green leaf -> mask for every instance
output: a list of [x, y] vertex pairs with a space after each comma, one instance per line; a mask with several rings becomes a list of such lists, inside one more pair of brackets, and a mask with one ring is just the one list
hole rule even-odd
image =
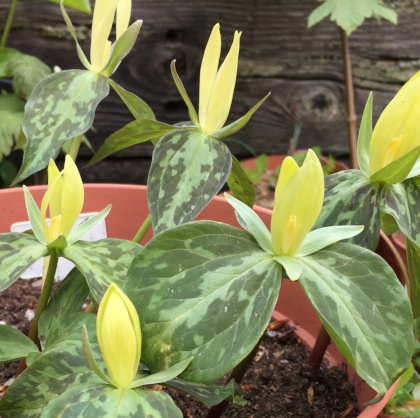
[[239, 119], [232, 123], [211, 134], [217, 138], [224, 138], [228, 136], [232, 135], [244, 127], [248, 122], [252, 116], [259, 108], [268, 98], [272, 93], [268, 93], [264, 98], [253, 107], [243, 116]]
[[261, 219], [255, 212], [244, 203], [225, 193], [225, 197], [228, 202], [235, 210], [235, 214], [240, 225], [253, 236], [260, 246], [264, 251], [270, 254], [274, 254], [272, 247], [271, 238], [270, 232]]
[[111, 283], [115, 283], [120, 287], [122, 287], [127, 271], [134, 257], [140, 251], [141, 246], [133, 242], [124, 240], [108, 238], [92, 242], [78, 241], [64, 249], [59, 254], [73, 262], [86, 279], [95, 302], [99, 302]]
[[2, 158], [9, 155], [18, 139], [22, 124], [23, 118], [24, 103], [16, 94], [0, 94], [0, 119], [2, 122], [0, 125], [0, 162]]
[[296, 254], [296, 256], [300, 257], [309, 255], [339, 241], [351, 238], [361, 233], [364, 228], [363, 225], [342, 225], [336, 226], [326, 227], [310, 231], [304, 239], [302, 244]]
[[111, 154], [123, 149], [127, 148], [133, 145], [156, 139], [159, 139], [166, 134], [181, 129], [153, 120], [142, 119], [130, 123], [107, 138], [91, 160], [88, 162], [87, 166], [92, 165], [102, 160]]
[[420, 154], [420, 145], [392, 162], [381, 169], [375, 173], [370, 177], [371, 182], [383, 182], [391, 184], [399, 183], [405, 180], [411, 171], [415, 164]]
[[228, 178], [227, 183], [231, 191], [233, 196], [237, 199], [241, 201], [251, 208], [253, 206], [255, 199], [255, 189], [253, 184], [249, 177], [242, 166], [236, 158], [231, 154], [232, 161], [232, 165], [230, 173]]
[[15, 165], [10, 161], [4, 158], [0, 162], [0, 180], [2, 183], [2, 187], [6, 188], [10, 186], [14, 178], [16, 177], [17, 173], [17, 169]]
[[314, 230], [323, 227], [339, 225], [364, 225], [364, 230], [359, 234], [347, 241], [364, 247], [373, 250], [376, 248], [379, 240], [380, 224], [379, 219], [380, 215], [379, 208], [379, 203], [380, 185], [371, 183], [363, 174], [360, 170], [346, 170], [325, 177], [325, 190], [324, 205], [318, 218], [313, 227]]
[[137, 20], [125, 31], [121, 37], [117, 40], [112, 49], [110, 60], [106, 68], [107, 69], [103, 71], [103, 75], [107, 77], [111, 76], [124, 58], [129, 54], [133, 47], [135, 43], [139, 33], [141, 27], [143, 22], [142, 20]]
[[418, 221], [418, 216], [420, 212], [420, 191], [413, 179], [408, 179], [402, 183], [390, 185], [390, 184], [384, 186], [381, 193], [380, 210], [393, 217], [404, 235], [411, 239], [418, 246], [420, 246], [420, 224]]
[[397, 15], [395, 11], [385, 6], [381, 0], [321, 0], [324, 2], [314, 10], [309, 17], [308, 22], [308, 27], [311, 27], [318, 23], [329, 15], [331, 20], [336, 22], [338, 26], [339, 26], [346, 31], [347, 35], [349, 35], [360, 26], [362, 25], [365, 19], [373, 17], [377, 18], [381, 17], [395, 24], [397, 23]]
[[420, 317], [420, 248], [414, 244], [408, 239], [406, 239], [408, 270], [410, 281], [408, 288], [409, 292], [409, 295], [413, 312], [413, 315], [415, 319]]
[[282, 278], [282, 270], [272, 257], [263, 251], [251, 235], [234, 227], [211, 221], [198, 221], [166, 231], [154, 237], [134, 259], [122, 288], [130, 297], [138, 312], [142, 329], [142, 362], [151, 368], [152, 372], [163, 370], [191, 356], [193, 360], [181, 377], [187, 380], [204, 383], [213, 382], [224, 375], [250, 353], [267, 326], [276, 302]]
[[[91, 12], [91, 8], [89, 0], [63, 0], [63, 5], [71, 8], [85, 12], [90, 14]], [[62, 1], [60, 0], [48, 0], [54, 3], [59, 3]]]
[[77, 388], [73, 388], [65, 392], [58, 398], [53, 400], [43, 412], [42, 418], [71, 417], [82, 416], [86, 417], [121, 418], [131, 417], [142, 418], [158, 417], [167, 418], [182, 418], [182, 412], [174, 403], [171, 397], [166, 393], [162, 391], [154, 391], [143, 387], [134, 389], [121, 389], [105, 384], [87, 384]]
[[162, 383], [164, 385], [173, 388], [198, 398], [204, 404], [209, 406], [216, 405], [225, 400], [234, 401], [236, 395], [244, 395], [244, 392], [239, 385], [237, 385], [233, 379], [229, 381], [229, 383], [223, 386], [219, 386], [214, 384], [205, 384], [194, 382], [189, 382], [178, 378]]
[[40, 210], [34, 199], [25, 184], [23, 187], [25, 202], [30, 223], [35, 236], [41, 243], [45, 245], [48, 243], [43, 231], [41, 219], [41, 215]]
[[15, 94], [24, 99], [27, 100], [35, 87], [42, 79], [51, 73], [51, 69], [39, 59], [33, 56], [21, 53], [13, 55], [11, 59], [8, 63], [8, 68], [9, 76], [13, 79], [12, 84], [13, 90]]
[[[65, 324], [69, 323], [68, 318], [79, 311], [84, 302], [85, 302], [89, 292], [89, 288], [83, 275], [74, 267], [54, 293], [46, 308], [39, 319], [39, 334], [47, 338], [41, 340], [42, 347], [55, 344], [60, 341], [63, 334], [62, 330], [66, 328]], [[80, 340], [82, 331], [78, 331], [78, 335]]]
[[147, 193], [153, 228], [155, 234], [178, 225], [189, 222], [196, 218], [218, 192], [224, 184], [229, 175], [231, 167], [231, 155], [225, 144], [212, 137], [196, 131], [181, 130], [167, 134], [162, 138], [154, 149], [152, 163], [149, 173]]
[[56, 158], [64, 141], [84, 133], [91, 127], [97, 106], [102, 99], [109, 94], [109, 86], [106, 79], [94, 73], [83, 70], [68, 70], [48, 76], [37, 85], [27, 103], [23, 123], [23, 130], [27, 138], [27, 142], [22, 166], [15, 182], [20, 181], [37, 171], [47, 166], [50, 158]]
[[70, 19], [66, 11], [62, 0], [60, 3], [60, 7], [62, 15], [71, 34], [76, 44], [76, 48], [78, 56], [80, 60], [84, 67], [88, 70], [92, 70], [92, 67], [90, 63], [86, 57], [83, 51], [78, 42], [74, 28]]
[[306, 294], [318, 313], [326, 329], [336, 345], [347, 360], [360, 376], [382, 396], [400, 374], [409, 366], [414, 345], [411, 307], [405, 291], [392, 270], [381, 257], [361, 247], [342, 243], [338, 243], [309, 256], [299, 259], [303, 266], [300, 282]]
[[39, 259], [48, 253], [46, 246], [42, 244], [34, 237], [30, 235], [21, 233], [12, 233], [14, 232], [0, 234], [0, 264], [1, 268], [0, 283], [0, 292], [6, 289], [18, 279], [23, 272]]
[[11, 70], [10, 63], [16, 55], [20, 54], [20, 52], [12, 48], [2, 47], [0, 49], [0, 77], [3, 78], [7, 78], [11, 77]]
[[188, 108], [189, 115], [191, 119], [191, 120], [195, 125], [195, 126], [199, 127], [199, 121], [196, 110], [195, 109], [188, 95], [178, 74], [177, 73], [175, 65], [177, 60], [173, 60], [170, 67], [172, 75], [179, 92]]
[[370, 143], [372, 135], [372, 117], [373, 95], [371, 91], [365, 106], [360, 126], [358, 138], [357, 149], [357, 160], [360, 168], [363, 174], [368, 178], [370, 174], [369, 159]]
[[[50, 349], [43, 352], [34, 360], [24, 372], [20, 374], [4, 395], [0, 403], [0, 415], [4, 418], [28, 418], [39, 417], [49, 402], [72, 387], [79, 388], [83, 384], [90, 383], [101, 383], [100, 379], [91, 371], [87, 364], [82, 351], [81, 334], [80, 328], [80, 340], [64, 340]], [[95, 333], [95, 316], [91, 314], [86, 314], [86, 325], [90, 332]]]
[[27, 357], [29, 353], [34, 352], [39, 352], [36, 344], [25, 335], [16, 329], [12, 327], [5, 325], [0, 325], [0, 362], [6, 362], [21, 359]]
[[98, 224], [104, 220], [109, 213], [111, 209], [111, 205], [109, 205], [100, 212], [94, 216], [88, 219], [75, 228], [71, 230], [69, 236], [67, 240], [68, 245], [72, 245], [74, 242], [78, 241], [95, 228]]
[[144, 101], [134, 94], [127, 91], [110, 79], [108, 78], [107, 80], [110, 85], [123, 101], [136, 119], [138, 120], [143, 119], [147, 119], [155, 121], [156, 118], [152, 110]]
[[393, 216], [383, 212], [381, 212], [380, 215], [381, 224], [381, 228], [387, 235], [391, 235], [399, 230], [399, 227]]
[[177, 377], [179, 375], [186, 369], [193, 359], [193, 357], [190, 357], [178, 363], [173, 365], [167, 369], [150, 375], [146, 377], [141, 378], [133, 382], [129, 387], [132, 388], [160, 383], [166, 382]]

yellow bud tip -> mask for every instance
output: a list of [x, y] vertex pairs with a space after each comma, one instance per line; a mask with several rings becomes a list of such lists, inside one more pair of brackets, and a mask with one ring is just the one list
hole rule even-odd
[[297, 221], [296, 216], [289, 216], [285, 229], [282, 246], [283, 252], [284, 254], [289, 255], [295, 244], [297, 235]]
[[386, 151], [382, 161], [380, 169], [386, 166], [392, 162], [398, 157], [399, 153], [403, 140], [403, 134], [398, 137], [393, 139], [389, 145]]

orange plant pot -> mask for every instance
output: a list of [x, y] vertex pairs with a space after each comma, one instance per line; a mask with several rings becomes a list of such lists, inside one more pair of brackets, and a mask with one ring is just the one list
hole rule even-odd
[[[106, 220], [108, 236], [113, 238], [132, 239], [148, 213], [146, 186], [110, 184], [85, 184], [85, 200], [83, 212], [98, 212], [111, 203], [112, 209]], [[273, 316], [274, 320], [289, 318], [291, 324], [296, 328], [296, 333], [309, 347], [313, 346], [321, 326], [321, 322], [298, 282], [284, 280], [282, 284], [279, 298]], [[362, 411], [358, 418], [373, 418], [378, 416], [395, 389], [396, 383], [390, 388], [384, 398], [379, 402], [364, 408], [363, 404], [377, 396], [374, 390], [367, 385], [356, 373], [353, 368], [349, 365], [332, 342], [326, 354], [331, 365], [338, 365], [347, 370], [350, 382], [354, 385], [359, 407]], [[9, 232], [13, 223], [28, 220], [22, 188], [0, 189], [0, 232]], [[222, 222], [239, 227], [233, 209], [227, 202], [224, 197], [216, 196], [200, 215], [197, 219], [204, 219]], [[253, 207], [266, 225], [270, 228], [272, 210], [257, 206]], [[47, 186], [34, 186], [28, 188], [39, 206]], [[141, 244], [145, 244], [153, 235], [150, 230]]]

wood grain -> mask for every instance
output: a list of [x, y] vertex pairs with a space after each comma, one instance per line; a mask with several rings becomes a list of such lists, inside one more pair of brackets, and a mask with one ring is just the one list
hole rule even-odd
[[[188, 119], [187, 109], [177, 91], [170, 74], [169, 65], [173, 59], [177, 59], [177, 69], [193, 102], [198, 103], [199, 69], [204, 48], [213, 24], [221, 23], [223, 51], [225, 55], [233, 38], [234, 29], [242, 31], [238, 79], [229, 121], [240, 117], [269, 91], [273, 94], [244, 129], [235, 135], [234, 141], [241, 141], [257, 152], [277, 153], [286, 151], [296, 123], [303, 122], [299, 148], [319, 145], [326, 152], [347, 153], [347, 141], [345, 95], [339, 29], [328, 20], [310, 29], [306, 27], [307, 17], [317, 4], [315, 0], [231, 0], [227, 2], [223, 0], [133, 0], [132, 20], [143, 19], [144, 23], [134, 49], [118, 69], [113, 79], [125, 88], [136, 93], [148, 103], [162, 122], [173, 123]], [[374, 91], [374, 119], [377, 117], [402, 84], [417, 71], [420, 64], [420, 5], [410, 0], [389, 3], [398, 7], [399, 25], [395, 26], [385, 21], [369, 20], [349, 38], [355, 84], [356, 111], [360, 118], [369, 91]], [[57, 5], [45, 1], [19, 0], [9, 46], [39, 57], [50, 65], [59, 65], [62, 69], [81, 68], [74, 46]], [[112, 133], [131, 121], [132, 117], [116, 95], [112, 94], [99, 106], [94, 125], [98, 133], [88, 135], [96, 149]], [[147, 143], [120, 152], [111, 159], [107, 166], [118, 164], [125, 169], [117, 169], [123, 181], [144, 182], [153, 148]], [[83, 48], [88, 54], [90, 15], [68, 10]], [[250, 155], [249, 149], [237, 142], [228, 141], [230, 149], [241, 159]], [[4, 24], [10, 0], [0, 0], [0, 25]], [[88, 178], [93, 180], [110, 179], [107, 174], [98, 170]], [[143, 168], [136, 170], [132, 168], [135, 157]], [[88, 159], [88, 151], [82, 148], [81, 156]], [[139, 178], [132, 176], [131, 169]]]

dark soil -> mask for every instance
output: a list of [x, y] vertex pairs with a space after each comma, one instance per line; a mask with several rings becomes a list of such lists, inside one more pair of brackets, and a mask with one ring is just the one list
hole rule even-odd
[[[242, 383], [243, 387], [247, 392], [245, 399], [248, 404], [239, 410], [231, 405], [222, 417], [255, 418], [284, 418], [288, 417], [315, 418], [344, 418], [357, 416], [357, 403], [353, 388], [347, 381], [347, 375], [340, 367], [327, 368], [325, 364], [318, 370], [312, 370], [307, 363], [309, 352], [287, 324], [276, 330], [267, 332], [264, 336], [256, 356]], [[29, 328], [28, 311], [34, 311], [40, 292], [40, 287], [35, 287], [37, 280], [19, 280], [1, 294], [0, 322], [15, 327], [27, 335]], [[170, 390], [175, 402], [182, 410], [185, 417], [192, 418], [205, 417], [209, 409], [192, 397]], [[15, 375], [18, 362], [0, 364], [0, 389], [5, 390], [4, 384]]]

